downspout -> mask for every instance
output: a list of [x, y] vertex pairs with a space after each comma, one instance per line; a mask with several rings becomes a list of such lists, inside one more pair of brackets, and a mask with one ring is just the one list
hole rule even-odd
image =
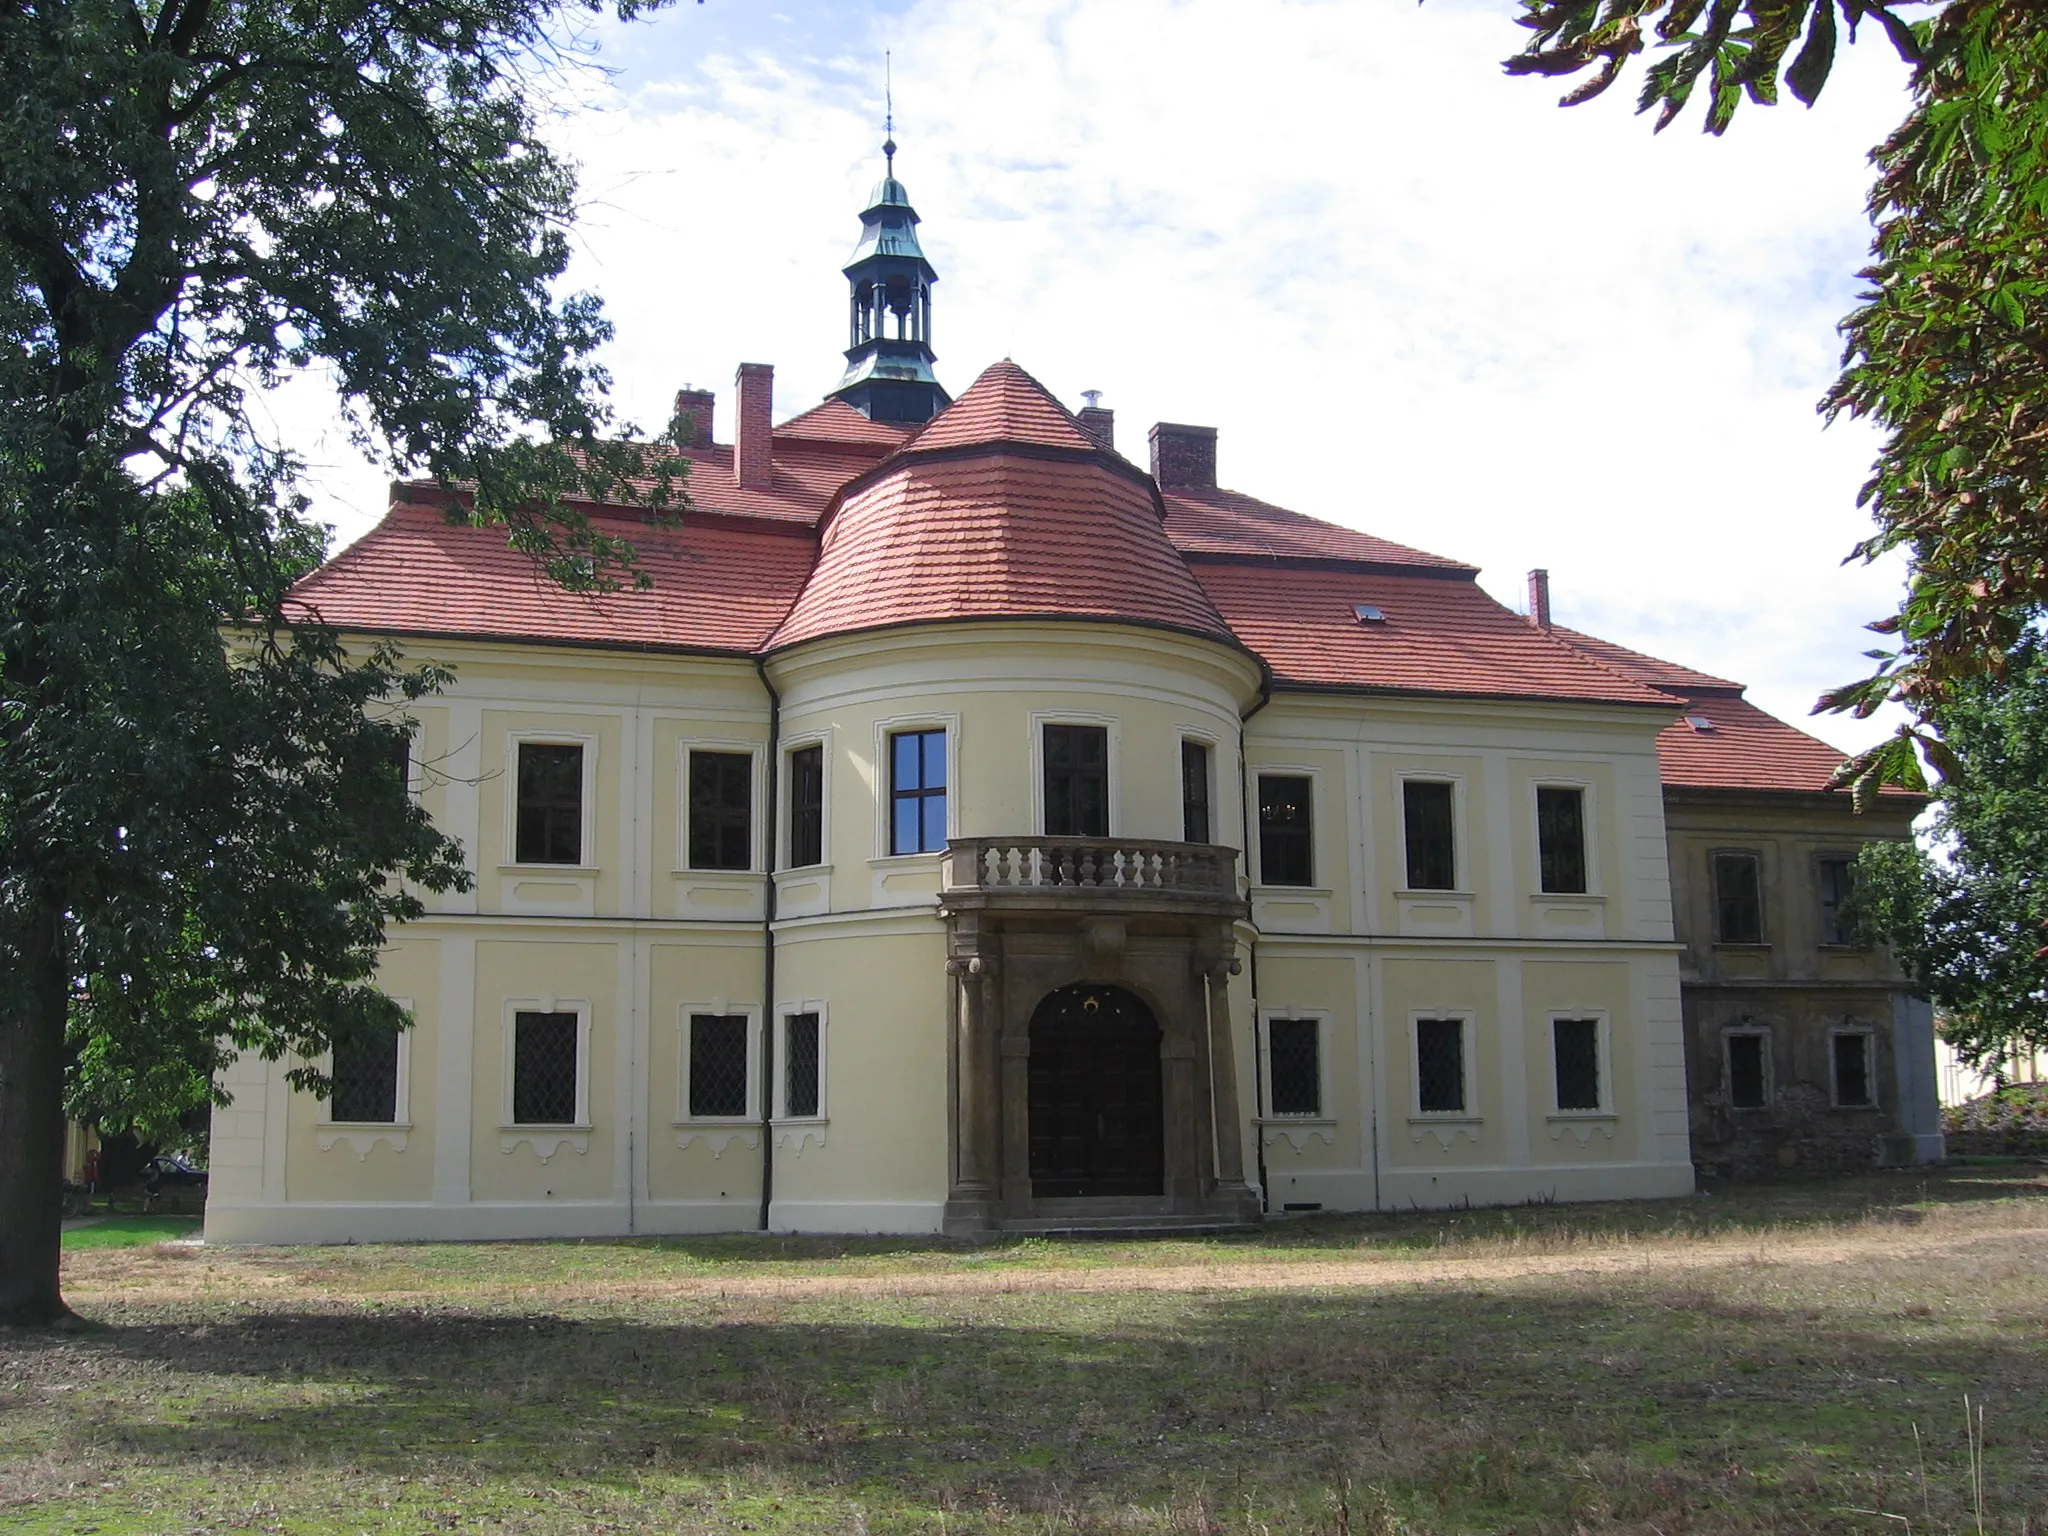
[[[1254, 1029], [1250, 1048], [1254, 1073], [1254, 1096], [1252, 1122], [1256, 1172], [1259, 1184], [1262, 1214], [1269, 1213], [1270, 1203], [1262, 1119], [1264, 1102], [1263, 1054], [1260, 1048], [1258, 954], [1256, 926], [1248, 966]], [[1252, 852], [1253, 788], [1248, 769], [1245, 727], [1250, 719], [1270, 704], [1272, 695], [1270, 671], [1262, 664], [1258, 700], [1241, 714], [1239, 738], [1241, 842], [1245, 855], [1248, 887]]]
[[773, 1195], [775, 1072], [775, 925], [777, 910], [776, 872], [780, 856], [778, 776], [779, 772], [780, 696], [768, 677], [763, 659], [756, 657], [757, 672], [770, 704], [766, 783], [766, 876], [764, 886], [762, 1011], [761, 1187], [758, 1226], [764, 1233], [770, 1229], [770, 1212]]

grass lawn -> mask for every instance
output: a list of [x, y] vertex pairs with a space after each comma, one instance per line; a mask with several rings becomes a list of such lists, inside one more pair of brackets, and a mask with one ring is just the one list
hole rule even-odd
[[982, 1249], [904, 1240], [743, 1239], [241, 1250], [66, 1243], [67, 1286], [90, 1332], [0, 1335], [0, 1531], [75, 1532], [1188, 1532], [1977, 1532], [1964, 1403], [1982, 1409], [1982, 1530], [2048, 1532], [2048, 1167], [1986, 1162], [1930, 1174], [1718, 1191], [1682, 1202], [1293, 1221], [1251, 1237], [1147, 1244], [1022, 1242]]
[[89, 1223], [72, 1228], [63, 1234], [62, 1246], [68, 1252], [84, 1249], [127, 1247], [198, 1238], [202, 1223], [198, 1217], [114, 1216], [92, 1219]]

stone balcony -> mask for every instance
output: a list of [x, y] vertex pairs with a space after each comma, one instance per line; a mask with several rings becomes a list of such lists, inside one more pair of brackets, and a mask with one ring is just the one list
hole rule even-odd
[[980, 901], [1066, 909], [1081, 907], [1105, 910], [1240, 906], [1235, 849], [1213, 845], [1121, 838], [1009, 837], [951, 839], [946, 853], [944, 901], [951, 906]]

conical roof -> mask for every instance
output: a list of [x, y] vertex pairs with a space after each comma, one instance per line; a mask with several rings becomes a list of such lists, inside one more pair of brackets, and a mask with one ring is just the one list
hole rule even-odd
[[918, 623], [1030, 617], [1087, 619], [1169, 628], [1208, 636], [1242, 649], [1164, 532], [1156, 491], [1146, 475], [1096, 445], [1066, 410], [1029, 374], [1008, 360], [992, 367], [900, 451], [848, 486], [822, 523], [818, 564], [770, 645], [778, 648], [833, 634]]

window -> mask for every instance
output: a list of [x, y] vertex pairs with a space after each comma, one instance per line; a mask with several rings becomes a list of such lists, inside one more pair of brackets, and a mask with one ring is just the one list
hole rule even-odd
[[515, 1013], [512, 1120], [516, 1125], [572, 1125], [578, 1123], [579, 1095], [578, 1090], [579, 1016], [573, 1012], [521, 1011]]
[[1769, 1100], [1767, 1054], [1768, 1036], [1760, 1031], [1729, 1032], [1725, 1037], [1728, 1093], [1731, 1107], [1738, 1109], [1759, 1109], [1767, 1107]]
[[1404, 819], [1407, 888], [1413, 890], [1451, 890], [1456, 888], [1456, 867], [1454, 833], [1454, 786], [1447, 782], [1410, 780], [1403, 783]]
[[1315, 1018], [1272, 1018], [1267, 1023], [1268, 1062], [1269, 1068], [1268, 1093], [1270, 1111], [1274, 1116], [1291, 1115], [1314, 1116], [1321, 1115], [1320, 1068], [1320, 1024]]
[[517, 749], [515, 859], [516, 863], [579, 865], [582, 861], [583, 784], [584, 749], [581, 745], [520, 742]]
[[823, 749], [820, 743], [793, 750], [789, 757], [790, 831], [789, 863], [796, 868], [823, 863]]
[[1836, 947], [1855, 947], [1860, 938], [1852, 904], [1854, 892], [1854, 863], [1846, 856], [1821, 857], [1817, 863], [1821, 913], [1821, 945]]
[[1597, 1111], [1603, 1108], [1600, 1053], [1600, 1021], [1595, 1018], [1559, 1018], [1552, 1021], [1556, 1107], [1559, 1112]]
[[790, 1118], [815, 1118], [822, 1113], [822, 1057], [821, 1016], [814, 1011], [786, 1015], [784, 1019], [784, 1116]]
[[1184, 739], [1181, 744], [1181, 776], [1183, 807], [1183, 837], [1186, 842], [1206, 844], [1212, 841], [1210, 789], [1210, 750], [1204, 743]]
[[397, 1030], [381, 1030], [335, 1043], [332, 1055], [333, 1092], [329, 1104], [329, 1119], [338, 1124], [392, 1124], [398, 1120], [398, 1080], [400, 1041]]
[[753, 864], [751, 804], [753, 761], [751, 753], [695, 750], [689, 751], [688, 790], [688, 865], [694, 869], [721, 870], [749, 870]]
[[1539, 786], [1536, 793], [1539, 844], [1540, 888], [1543, 893], [1582, 894], [1588, 890], [1584, 816], [1584, 789], [1576, 787]]
[[946, 734], [944, 730], [898, 732], [891, 736], [891, 816], [890, 853], [909, 854], [943, 850], [947, 831], [946, 784]]
[[1312, 886], [1313, 880], [1311, 801], [1312, 781], [1305, 776], [1261, 775], [1258, 782], [1260, 877], [1263, 884], [1274, 886]]
[[689, 1023], [687, 1114], [692, 1118], [744, 1117], [748, 1112], [748, 1018], [743, 1015], [692, 1014]]
[[1842, 1031], [1830, 1035], [1835, 1106], [1847, 1108], [1872, 1107], [1875, 1103], [1871, 1065], [1871, 1034], [1859, 1031]]
[[1713, 856], [1713, 872], [1716, 908], [1716, 936], [1718, 942], [1729, 944], [1759, 944], [1763, 942], [1759, 864], [1757, 856], [1751, 853], [1720, 853]]
[[1417, 1108], [1420, 1113], [1464, 1113], [1467, 1108], [1463, 1019], [1421, 1018], [1415, 1022]]
[[1046, 724], [1043, 729], [1045, 834], [1049, 836], [1107, 837], [1108, 833], [1108, 733], [1104, 726]]

